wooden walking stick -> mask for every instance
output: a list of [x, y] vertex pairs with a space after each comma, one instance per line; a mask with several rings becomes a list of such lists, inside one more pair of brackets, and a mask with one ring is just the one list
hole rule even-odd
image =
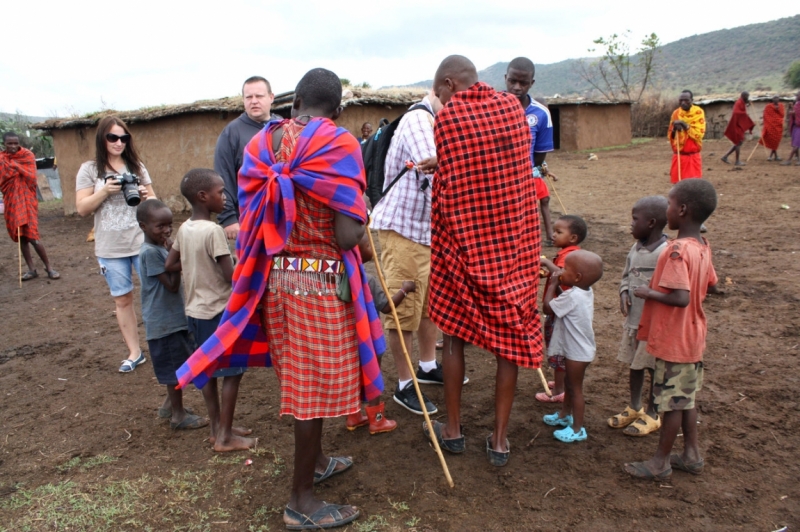
[[678, 181], [680, 182], [682, 179], [682, 175], [680, 157], [680, 149], [679, 132], [675, 132], [675, 137], [674, 139], [676, 144], [675, 144], [677, 159], [677, 165]]
[[19, 267], [19, 285], [21, 289], [22, 287], [22, 261], [21, 244], [21, 240], [20, 231], [21, 227], [18, 227], [18, 245]]
[[548, 171], [547, 176], [549, 178], [551, 187], [558, 200], [561, 207], [564, 215], [568, 214], [561, 199], [560, 198], [554, 185], [554, 181], [552, 177]]
[[[415, 373], [414, 368], [405, 344], [399, 319], [393, 300], [388, 297], [392, 315], [395, 323], [403, 352], [411, 374], [414, 387], [423, 412], [424, 418], [428, 428], [429, 434], [435, 450], [438, 456], [447, 481], [450, 487], [453, 488], [454, 484], [442, 452], [440, 448], [428, 413], [425, 404]], [[375, 263], [377, 275], [384, 293], [388, 295], [389, 293], [380, 265], [380, 261], [376, 258]], [[376, 250], [369, 225], [367, 225], [366, 230], [372, 250], [376, 254]]]
[[[746, 160], [746, 162], [749, 162], [750, 159], [754, 154], [757, 149], [760, 142], [757, 142], [753, 149], [751, 153]], [[766, 151], [766, 146], [765, 149]]]

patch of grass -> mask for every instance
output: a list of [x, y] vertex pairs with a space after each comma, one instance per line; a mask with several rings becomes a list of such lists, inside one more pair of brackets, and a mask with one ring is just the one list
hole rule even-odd
[[248, 525], [247, 532], [268, 532], [270, 529], [266, 522], [267, 519], [270, 514], [274, 514], [283, 515], [283, 508], [276, 508], [278, 507], [269, 508], [266, 506], [262, 506], [256, 509], [256, 510], [248, 521]]
[[404, 524], [410, 528], [416, 527], [416, 526], [421, 520], [421, 519], [415, 516], [411, 516], [413, 517]]
[[394, 510], [400, 512], [404, 512], [409, 510], [409, 506], [404, 502], [392, 502], [390, 499], [389, 502], [390, 504]]
[[214, 465], [235, 465], [244, 462], [245, 457], [240, 455], [234, 455], [224, 456], [220, 454], [215, 454], [214, 457], [209, 460], [210, 463]]
[[83, 460], [79, 457], [75, 457], [63, 464], [55, 467], [60, 473], [67, 473], [76, 468], [78, 468], [83, 472], [98, 466], [105, 464], [112, 463], [118, 460], [117, 458], [104, 455], [99, 455]]
[[279, 476], [284, 471], [286, 467], [284, 459], [274, 450], [263, 451], [266, 451], [258, 455], [266, 457], [270, 454], [272, 455], [272, 460], [267, 459], [263, 470], [264, 474], [275, 477]]
[[384, 517], [377, 515], [371, 515], [368, 519], [364, 520], [356, 521], [353, 524], [353, 529], [357, 532], [374, 532], [388, 528], [389, 524]]

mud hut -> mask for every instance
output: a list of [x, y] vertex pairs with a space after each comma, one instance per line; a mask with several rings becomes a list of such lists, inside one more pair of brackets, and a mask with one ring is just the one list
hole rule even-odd
[[547, 103], [554, 125], [554, 143], [556, 149], [571, 150], [584, 150], [628, 144], [632, 141], [631, 122], [631, 103], [626, 101], [619, 102], [597, 101], [581, 99], [549, 98]]
[[[68, 215], [75, 214], [75, 181], [78, 170], [82, 163], [93, 158], [96, 126], [100, 119], [114, 113], [127, 123], [136, 139], [136, 143], [154, 183], [156, 194], [174, 210], [187, 210], [188, 206], [178, 191], [180, 180], [189, 169], [197, 167], [213, 167], [214, 150], [218, 136], [226, 125], [244, 111], [242, 99], [238, 96], [178, 105], [145, 108], [133, 111], [104, 111], [82, 117], [55, 119], [35, 124], [34, 128], [48, 132], [53, 138], [63, 193], [64, 212]], [[370, 120], [376, 127], [381, 118], [392, 120], [398, 116], [409, 106], [421, 100], [426, 91], [393, 89], [383, 90], [346, 89], [343, 94], [343, 111], [337, 123], [358, 137], [362, 123]], [[277, 94], [272, 106], [273, 112], [289, 117], [294, 92]]]

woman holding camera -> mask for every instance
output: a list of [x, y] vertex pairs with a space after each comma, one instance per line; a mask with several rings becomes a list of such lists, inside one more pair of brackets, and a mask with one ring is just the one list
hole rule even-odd
[[84, 216], [94, 212], [95, 253], [116, 305], [116, 317], [129, 353], [118, 370], [124, 373], [130, 372], [146, 361], [140, 349], [136, 313], [134, 309], [132, 269], [139, 273], [139, 253], [144, 237], [136, 219], [137, 191], [141, 201], [155, 198], [150, 178], [135, 148], [131, 134], [123, 121], [113, 115], [101, 119], [97, 127], [95, 160], [81, 164], [76, 180], [76, 208], [79, 215]]

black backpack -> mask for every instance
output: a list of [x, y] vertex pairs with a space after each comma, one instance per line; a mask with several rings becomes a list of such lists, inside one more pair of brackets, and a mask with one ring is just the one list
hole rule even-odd
[[[393, 121], [382, 127], [362, 144], [362, 153], [367, 179], [367, 194], [373, 207], [384, 197], [399, 179], [407, 172], [409, 168], [404, 168], [392, 181], [385, 191], [383, 189], [385, 181], [385, 162], [392, 137], [405, 113]], [[409, 108], [407, 112], [421, 109], [433, 114], [425, 105], [420, 103]]]

